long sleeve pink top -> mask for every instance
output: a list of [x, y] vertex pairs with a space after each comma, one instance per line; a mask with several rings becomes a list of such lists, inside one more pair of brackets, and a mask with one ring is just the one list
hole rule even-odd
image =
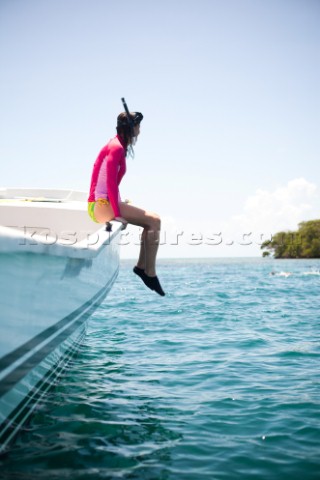
[[125, 148], [120, 138], [117, 134], [107, 145], [102, 148], [94, 164], [91, 180], [90, 191], [88, 201], [93, 203], [99, 199], [105, 199], [109, 200], [113, 209], [115, 217], [121, 216], [119, 208], [120, 195], [119, 192], [119, 185], [126, 171], [126, 167]]

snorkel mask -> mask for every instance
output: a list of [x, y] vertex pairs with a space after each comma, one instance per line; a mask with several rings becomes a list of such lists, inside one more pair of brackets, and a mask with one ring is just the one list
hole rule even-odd
[[127, 117], [121, 120], [118, 120], [117, 126], [119, 127], [124, 126], [129, 126], [130, 128], [131, 134], [133, 137], [133, 127], [137, 125], [142, 121], [143, 117], [142, 113], [138, 112], [134, 112], [130, 114], [128, 107], [124, 98], [121, 98], [124, 108]]

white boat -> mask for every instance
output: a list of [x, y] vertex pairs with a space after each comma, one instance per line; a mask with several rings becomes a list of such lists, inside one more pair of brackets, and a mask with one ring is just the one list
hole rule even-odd
[[110, 290], [118, 274], [119, 264], [120, 224], [115, 222], [107, 232], [106, 225], [96, 224], [87, 215], [87, 195], [83, 192], [59, 190], [13, 189], [0, 189], [0, 311], [1, 325], [0, 348], [0, 451], [4, 450], [30, 415], [45, 392], [51, 387], [78, 347], [85, 333], [86, 321]]

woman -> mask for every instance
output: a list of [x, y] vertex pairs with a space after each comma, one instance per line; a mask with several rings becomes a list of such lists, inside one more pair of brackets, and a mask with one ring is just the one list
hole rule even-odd
[[126, 171], [126, 158], [128, 151], [133, 152], [132, 147], [135, 143], [140, 132], [140, 126], [143, 116], [140, 112], [124, 112], [117, 117], [117, 134], [100, 152], [94, 164], [88, 201], [88, 211], [91, 218], [98, 223], [104, 223], [113, 220], [121, 222], [124, 226], [130, 224], [143, 227], [139, 259], [133, 270], [142, 280], [149, 289], [156, 291], [160, 296], [165, 296], [156, 273], [156, 257], [158, 249], [161, 223], [159, 215], [144, 210], [122, 201], [119, 194], [119, 185]]

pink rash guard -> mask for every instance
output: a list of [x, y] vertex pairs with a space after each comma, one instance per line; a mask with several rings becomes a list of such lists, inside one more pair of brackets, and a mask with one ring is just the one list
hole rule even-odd
[[120, 138], [117, 134], [107, 145], [102, 148], [94, 164], [91, 180], [90, 192], [88, 202], [94, 202], [100, 199], [106, 199], [110, 201], [115, 217], [121, 216], [119, 208], [119, 201], [121, 201], [119, 190], [119, 185], [126, 171], [125, 148]]

